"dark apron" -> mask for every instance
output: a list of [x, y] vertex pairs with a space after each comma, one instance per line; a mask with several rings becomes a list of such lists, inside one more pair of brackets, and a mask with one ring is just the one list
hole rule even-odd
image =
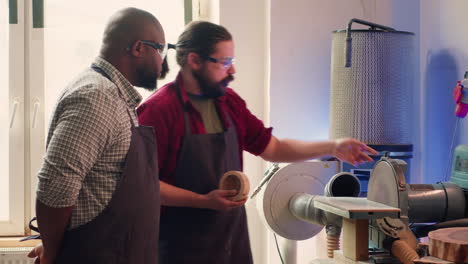
[[[246, 264], [253, 263], [249, 240], [245, 207], [243, 206], [225, 212], [216, 210], [181, 207], [166, 207], [161, 216], [160, 264], [180, 264], [184, 263], [197, 264], [208, 264], [212, 263], [221, 264]], [[201, 194], [206, 194], [213, 190], [218, 189], [219, 180], [224, 173], [230, 170], [241, 170], [237, 136], [235, 127], [229, 115], [225, 113], [230, 127], [225, 132], [213, 134], [191, 134], [191, 130], [187, 111], [183, 104], [177, 84], [175, 84], [184, 111], [185, 133], [175, 173], [175, 186]]]
[[[132, 133], [130, 147], [127, 155], [124, 169], [118, 184], [108, 205], [95, 219], [83, 225], [65, 232], [61, 248], [56, 259], [56, 264], [114, 264], [118, 263], [133, 264], [158, 264], [160, 193], [157, 160], [157, 151], [153, 127], [135, 127], [129, 111], [128, 112], [132, 125]], [[107, 77], [100, 68], [92, 68]]]

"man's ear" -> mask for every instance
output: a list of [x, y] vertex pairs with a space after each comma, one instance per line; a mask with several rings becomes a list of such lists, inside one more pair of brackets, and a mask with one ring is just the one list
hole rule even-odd
[[143, 56], [143, 43], [141, 41], [137, 40], [129, 47], [129, 53], [134, 56], [136, 57], [140, 57]]
[[202, 64], [202, 60], [200, 56], [198, 54], [191, 52], [190, 52], [187, 57], [187, 64], [193, 69], [197, 69], [201, 68]]

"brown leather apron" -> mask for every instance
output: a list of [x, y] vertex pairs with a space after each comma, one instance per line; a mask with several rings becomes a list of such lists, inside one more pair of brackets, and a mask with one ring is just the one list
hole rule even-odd
[[[160, 264], [179, 264], [183, 263], [198, 264], [208, 264], [212, 263], [221, 264], [246, 264], [253, 263], [248, 233], [245, 207], [243, 206], [227, 211], [218, 211], [214, 210], [183, 207], [167, 207], [161, 216]], [[192, 134], [190, 126], [188, 114], [181, 99], [179, 87], [175, 84], [184, 111], [185, 133], [177, 164], [175, 175], [175, 186], [201, 194], [206, 194], [213, 190], [218, 189], [218, 184], [221, 177], [227, 170], [241, 170], [237, 136], [235, 127], [229, 115], [225, 113], [230, 126], [225, 132], [212, 134]]]

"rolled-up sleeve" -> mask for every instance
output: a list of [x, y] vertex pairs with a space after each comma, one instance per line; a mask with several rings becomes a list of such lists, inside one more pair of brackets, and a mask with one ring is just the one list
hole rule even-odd
[[45, 154], [43, 165], [38, 174], [38, 180], [37, 199], [50, 207], [66, 207], [74, 205], [80, 192], [85, 177], [108, 144], [115, 124], [115, 111], [112, 100], [105, 93], [95, 90], [83, 91], [72, 93], [62, 98], [56, 107], [51, 125], [54, 129], [49, 132], [46, 156]]
[[252, 154], [257, 156], [263, 153], [267, 146], [270, 141], [272, 134], [272, 128], [266, 128], [261, 120], [260, 120], [255, 116], [247, 109], [245, 115], [246, 121], [245, 145], [245, 149]]

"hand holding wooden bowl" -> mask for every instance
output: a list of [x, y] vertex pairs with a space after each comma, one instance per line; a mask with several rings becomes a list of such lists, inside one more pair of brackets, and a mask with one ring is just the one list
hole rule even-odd
[[232, 196], [227, 198], [230, 200], [235, 201], [239, 201], [247, 199], [250, 188], [250, 184], [248, 179], [246, 175], [239, 171], [228, 171], [221, 177], [219, 185], [219, 189], [226, 190], [235, 190], [237, 191], [236, 195]]

